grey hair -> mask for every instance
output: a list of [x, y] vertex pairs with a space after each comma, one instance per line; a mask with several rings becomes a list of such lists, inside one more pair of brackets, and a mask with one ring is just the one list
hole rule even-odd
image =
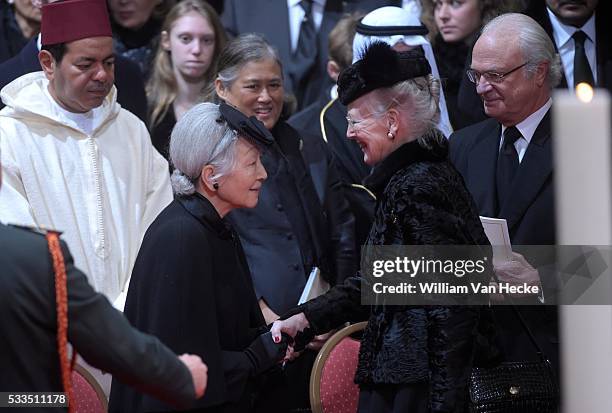
[[406, 80], [398, 83], [391, 87], [377, 89], [373, 91], [374, 102], [374, 111], [380, 114], [384, 113], [390, 108], [396, 106], [414, 127], [414, 132], [421, 146], [429, 147], [430, 145], [426, 137], [432, 135], [429, 132], [436, 128], [440, 117], [439, 103], [440, 95], [440, 81], [430, 74], [429, 75]]
[[171, 181], [173, 192], [177, 195], [189, 195], [194, 193], [196, 189], [195, 185], [201, 174], [202, 168], [206, 165], [211, 165], [214, 169], [215, 173], [212, 179], [216, 180], [227, 174], [233, 169], [235, 161], [235, 146], [238, 140], [238, 135], [220, 117], [219, 106], [212, 103], [200, 103], [186, 112], [173, 128], [171, 135], [169, 150], [171, 162], [175, 169], [172, 174]]
[[490, 31], [503, 30], [506, 37], [512, 36], [515, 32], [518, 36], [518, 42], [520, 50], [525, 60], [529, 62], [526, 66], [526, 72], [531, 77], [536, 71], [538, 66], [543, 62], [548, 62], [549, 66], [547, 76], [548, 84], [551, 89], [558, 85], [562, 76], [562, 70], [560, 58], [556, 51], [553, 43], [549, 36], [541, 26], [533, 19], [526, 15], [518, 13], [507, 13], [499, 16], [487, 23], [482, 30], [482, 36]]
[[236, 37], [227, 43], [219, 56], [217, 66], [217, 79], [220, 80], [224, 88], [230, 88], [237, 78], [240, 71], [248, 62], [270, 59], [274, 60], [279, 66], [282, 74], [282, 63], [276, 49], [268, 43], [262, 35], [253, 33], [247, 33]]

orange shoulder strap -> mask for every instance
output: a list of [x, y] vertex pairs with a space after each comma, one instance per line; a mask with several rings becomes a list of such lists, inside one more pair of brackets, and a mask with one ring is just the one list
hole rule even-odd
[[66, 270], [58, 233], [50, 231], [45, 234], [52, 259], [55, 276], [56, 310], [57, 310], [57, 335], [61, 374], [63, 389], [67, 396], [69, 403], [68, 409], [69, 413], [74, 413], [72, 394], [71, 372], [74, 366], [76, 351], [73, 350], [72, 360], [69, 363], [67, 346], [68, 340], [68, 308], [67, 285], [67, 277]]

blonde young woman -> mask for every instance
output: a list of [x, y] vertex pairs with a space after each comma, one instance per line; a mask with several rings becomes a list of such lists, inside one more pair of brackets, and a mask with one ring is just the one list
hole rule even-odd
[[173, 6], [163, 23], [160, 42], [154, 61], [154, 68], [147, 86], [147, 93], [150, 114], [149, 121], [152, 141], [157, 150], [167, 159], [170, 134], [175, 123], [188, 110], [204, 100], [207, 88], [211, 85], [216, 60], [226, 41], [226, 36], [217, 14], [209, 4], [201, 0], [185, 0]]

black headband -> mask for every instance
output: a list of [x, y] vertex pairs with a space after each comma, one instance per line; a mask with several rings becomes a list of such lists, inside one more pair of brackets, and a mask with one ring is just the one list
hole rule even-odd
[[363, 35], [370, 36], [377, 36], [410, 35], [425, 35], [429, 33], [428, 29], [424, 25], [418, 26], [372, 26], [364, 24], [361, 22], [359, 22], [356, 27], [356, 32]]
[[222, 119], [226, 121], [230, 128], [234, 130], [241, 135], [257, 144], [264, 146], [268, 146], [272, 144], [274, 140], [273, 136], [271, 134], [261, 121], [260, 121], [254, 116], [248, 117], [232, 106], [224, 102], [219, 105], [219, 109]]

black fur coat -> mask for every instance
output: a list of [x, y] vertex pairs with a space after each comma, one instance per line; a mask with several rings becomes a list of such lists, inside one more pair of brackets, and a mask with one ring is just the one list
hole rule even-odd
[[[356, 382], [365, 385], [392, 384], [406, 384], [429, 381], [429, 410], [437, 412], [456, 412], [462, 410], [481, 320], [482, 308], [459, 306], [449, 307], [361, 306], [361, 278], [356, 276], [322, 296], [306, 304], [302, 309], [316, 333], [327, 331], [348, 320], [369, 319], [361, 344]], [[489, 245], [473, 201], [464, 184], [462, 177], [448, 161], [448, 150], [446, 139], [427, 139], [431, 147], [425, 150], [416, 140], [401, 146], [375, 167], [364, 183], [377, 195], [377, 201], [374, 222], [369, 235], [368, 244], [376, 245]]]

